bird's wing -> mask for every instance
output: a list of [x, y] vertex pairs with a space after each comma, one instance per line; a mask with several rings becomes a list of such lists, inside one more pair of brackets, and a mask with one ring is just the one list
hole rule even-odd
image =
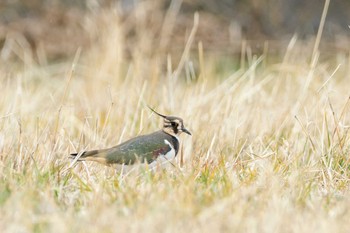
[[122, 164], [132, 164], [138, 161], [141, 162], [145, 162], [150, 163], [157, 159], [158, 155], [164, 155], [172, 149], [169, 144], [165, 143], [163, 135], [159, 132], [152, 133], [154, 134], [140, 136], [129, 140], [115, 147], [105, 150], [106, 162], [109, 164], [115, 163]]

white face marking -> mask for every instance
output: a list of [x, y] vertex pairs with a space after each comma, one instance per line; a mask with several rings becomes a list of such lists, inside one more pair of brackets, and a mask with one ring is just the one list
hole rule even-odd
[[171, 120], [167, 119], [164, 119], [163, 128], [164, 131], [169, 134], [173, 136], [177, 137], [177, 135], [180, 135], [184, 127], [184, 125], [182, 119], [175, 119]]
[[181, 130], [183, 127], [183, 123], [178, 120], [174, 121], [177, 123], [177, 129], [180, 133], [181, 131]]

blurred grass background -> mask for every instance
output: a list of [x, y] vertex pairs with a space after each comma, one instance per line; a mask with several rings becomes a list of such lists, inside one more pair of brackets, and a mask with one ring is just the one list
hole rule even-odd
[[[253, 1], [29, 1], [1, 1], [0, 6], [0, 216], [0, 232], [216, 232], [348, 232], [349, 206], [349, 90], [348, 85], [350, 65], [349, 53], [347, 1], [331, 1], [323, 26], [321, 18], [325, 1], [266, 1], [262, 3]], [[112, 146], [136, 135], [148, 133], [159, 129], [161, 121], [147, 110], [146, 104], [153, 106], [161, 113], [181, 116], [193, 137], [183, 136], [180, 156], [185, 159], [174, 168], [152, 172], [142, 169], [123, 174], [113, 168], [93, 163], [81, 163], [70, 169], [69, 152]]]
[[[286, 0], [250, 1], [239, 0], [231, 1], [226, 0], [218, 1], [205, 0], [201, 1], [156, 1], [130, 1], [92, 0], [86, 1], [76, 0], [72, 1], [44, 0], [11, 1], [6, 0], [0, 3], [0, 47], [4, 47], [5, 42], [12, 39], [25, 40], [27, 46], [31, 49], [35, 56], [44, 56], [50, 59], [57, 59], [69, 56], [73, 56], [77, 47], [87, 48], [96, 43], [100, 37], [100, 30], [96, 30], [97, 24], [113, 12], [118, 16], [118, 22], [122, 23], [125, 38], [127, 43], [125, 48], [130, 50], [137, 39], [139, 26], [148, 30], [153, 37], [154, 42], [149, 50], [153, 52], [163, 50], [175, 53], [181, 53], [185, 39], [191, 27], [194, 12], [199, 12], [201, 17], [195, 41], [202, 41], [206, 50], [211, 52], [231, 55], [240, 53], [242, 41], [248, 43], [253, 52], [262, 53], [267, 44], [270, 53], [280, 53], [286, 46], [294, 34], [304, 40], [313, 39], [317, 33], [324, 3], [318, 0], [303, 1], [299, 0], [290, 1]], [[343, 0], [332, 0], [329, 6], [323, 32], [322, 48], [326, 51], [331, 52], [335, 50], [347, 50], [349, 46], [348, 41], [349, 33], [348, 26], [350, 19], [348, 12], [350, 8], [350, 2]], [[110, 23], [118, 27], [116, 22], [111, 19]], [[1, 57], [6, 57], [4, 50]], [[171, 36], [171, 47], [168, 41]], [[167, 20], [167, 24], [163, 24], [163, 20]]]

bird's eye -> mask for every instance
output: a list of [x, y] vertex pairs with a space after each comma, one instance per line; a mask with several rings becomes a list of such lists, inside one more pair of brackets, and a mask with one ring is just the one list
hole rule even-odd
[[177, 123], [175, 122], [171, 122], [172, 127], [173, 126], [177, 126]]

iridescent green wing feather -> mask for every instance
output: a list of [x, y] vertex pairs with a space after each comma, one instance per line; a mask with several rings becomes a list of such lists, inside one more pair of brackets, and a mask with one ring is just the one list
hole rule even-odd
[[170, 151], [171, 147], [164, 141], [165, 137], [163, 132], [159, 131], [152, 134], [140, 136], [129, 140], [113, 148], [111, 148], [106, 151], [106, 155], [107, 163], [111, 164], [115, 163], [122, 164], [133, 164], [138, 161], [141, 162], [145, 162], [150, 163], [157, 159], [158, 155], [163, 155]]

